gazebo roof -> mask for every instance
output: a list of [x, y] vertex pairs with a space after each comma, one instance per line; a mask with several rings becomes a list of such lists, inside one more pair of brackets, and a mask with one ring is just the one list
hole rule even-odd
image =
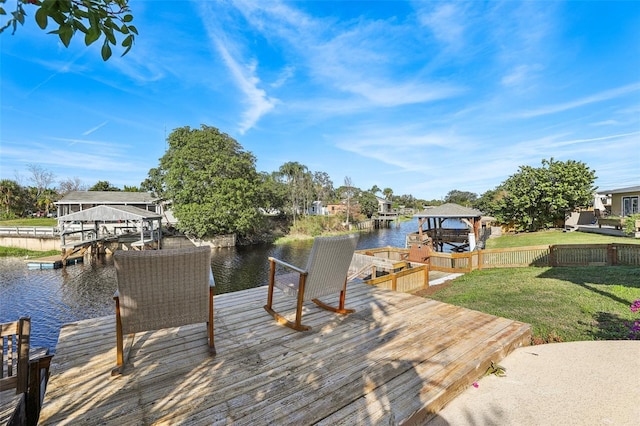
[[419, 218], [478, 218], [482, 216], [482, 214], [479, 210], [465, 207], [454, 203], [448, 203], [434, 207], [418, 213], [414, 214], [414, 217]]
[[117, 205], [136, 204], [152, 204], [159, 199], [148, 192], [136, 192], [114, 191], [72, 191], [59, 200], [55, 204], [113, 204]]
[[132, 220], [136, 221], [147, 220], [157, 220], [163, 218], [159, 214], [135, 207], [123, 205], [101, 205], [92, 208], [62, 216], [57, 219], [61, 222], [78, 221], [84, 222], [107, 221]]

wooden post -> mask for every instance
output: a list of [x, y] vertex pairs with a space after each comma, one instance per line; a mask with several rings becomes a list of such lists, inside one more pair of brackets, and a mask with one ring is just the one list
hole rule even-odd
[[429, 264], [425, 266], [424, 271], [424, 279], [423, 288], [428, 288], [429, 286], [429, 274], [430, 264]]
[[556, 254], [556, 248], [554, 245], [550, 245], [549, 248], [549, 266], [551, 267], [555, 267], [556, 265], [556, 258], [555, 260]]
[[482, 270], [484, 260], [483, 257], [483, 250], [479, 250], [478, 253], [478, 270]]
[[614, 266], [618, 264], [617, 246], [614, 244], [608, 244], [607, 247], [607, 264], [611, 266]]

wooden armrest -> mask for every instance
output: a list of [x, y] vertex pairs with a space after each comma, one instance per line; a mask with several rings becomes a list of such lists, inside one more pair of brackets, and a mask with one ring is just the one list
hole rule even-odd
[[273, 263], [276, 263], [284, 267], [292, 270], [297, 272], [301, 274], [307, 274], [309, 273], [305, 270], [281, 260], [277, 259], [278, 258], [268, 257], [269, 261]]

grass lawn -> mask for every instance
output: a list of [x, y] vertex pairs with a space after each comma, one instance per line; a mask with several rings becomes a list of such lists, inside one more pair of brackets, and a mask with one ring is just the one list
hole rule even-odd
[[617, 237], [577, 231], [571, 232], [562, 232], [562, 230], [549, 230], [529, 233], [508, 234], [497, 238], [492, 238], [487, 241], [486, 249], [519, 247], [554, 244], [607, 244], [611, 243], [630, 244], [640, 244], [640, 238]]
[[[632, 313], [629, 308], [633, 301], [640, 298], [640, 267], [613, 267], [594, 266], [590, 267], [526, 268], [511, 268], [476, 271], [466, 274], [440, 289], [433, 288], [429, 298], [532, 324], [535, 341], [567, 341], [621, 339], [629, 339], [629, 329], [624, 323], [639, 319], [640, 315]], [[487, 248], [502, 248], [556, 244], [606, 244], [611, 243], [640, 244], [640, 239], [616, 237], [580, 232], [563, 232], [559, 229], [539, 232], [504, 235], [487, 241]]]
[[592, 267], [538, 268], [534, 267], [482, 270], [466, 274], [438, 290], [436, 285], [428, 297], [448, 303], [532, 324], [534, 341], [569, 341], [623, 339], [629, 339], [629, 330], [624, 323], [637, 319], [640, 315], [631, 313], [630, 304], [640, 297], [640, 268], [619, 266], [611, 267]]
[[4, 220], [0, 221], [0, 227], [5, 226], [21, 226], [25, 227], [30, 226], [49, 226], [54, 227], [58, 225], [57, 218], [23, 218], [19, 219]]
[[53, 255], [60, 254], [60, 250], [42, 251], [34, 251], [20, 248], [12, 247], [6, 247], [0, 246], [0, 257], [23, 257], [27, 256], [32, 257], [41, 257]]

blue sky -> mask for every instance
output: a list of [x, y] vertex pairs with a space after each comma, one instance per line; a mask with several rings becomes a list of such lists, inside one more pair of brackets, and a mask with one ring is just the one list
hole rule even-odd
[[542, 158], [582, 161], [597, 172], [596, 186], [608, 189], [640, 184], [640, 2], [636, 1], [487, 1], [141, 1], [129, 2], [140, 34], [132, 50], [123, 58], [117, 53], [106, 63], [100, 59], [100, 42], [86, 49], [81, 34], [65, 49], [56, 37], [39, 30], [31, 15], [13, 37], [9, 32], [1, 35], [0, 178], [17, 179], [28, 186], [28, 164], [35, 164], [55, 173], [56, 181], [76, 177], [89, 186], [103, 179], [117, 186], [139, 185], [164, 152], [166, 136], [176, 127], [210, 125], [230, 135], [257, 158], [257, 171], [275, 172], [285, 162], [296, 161], [315, 171], [327, 172], [337, 188], [348, 176], [357, 188], [390, 187], [396, 195], [409, 194], [422, 199], [442, 199], [451, 189], [481, 193], [500, 184], [523, 165], [539, 166]]

